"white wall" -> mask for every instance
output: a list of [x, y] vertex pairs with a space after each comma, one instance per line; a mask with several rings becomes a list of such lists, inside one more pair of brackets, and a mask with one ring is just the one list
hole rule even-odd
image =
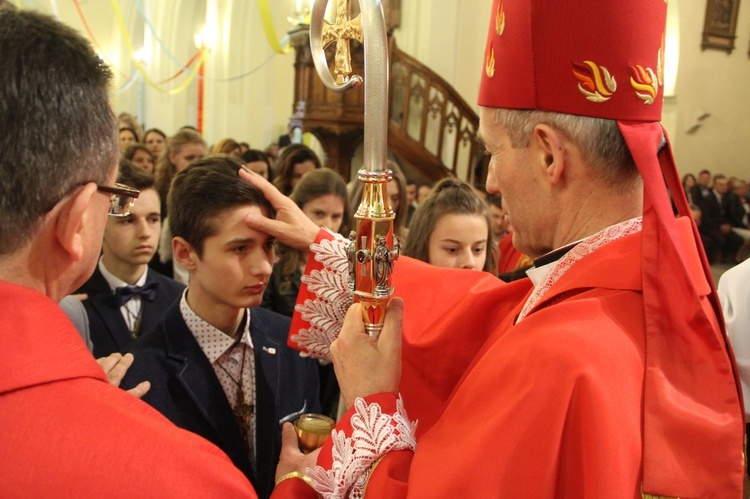
[[[286, 124], [292, 108], [294, 61], [293, 53], [275, 55], [267, 42], [261, 23], [256, 0], [218, 0], [217, 7], [219, 33], [215, 49], [210, 53], [206, 66], [204, 101], [204, 134], [209, 144], [227, 136], [250, 143], [254, 147], [263, 148], [286, 131]], [[136, 69], [123, 38], [111, 2], [101, 0], [80, 0], [83, 15], [106, 57], [115, 67], [115, 79], [111, 95], [114, 111], [142, 114], [139, 118], [146, 128], [157, 127], [170, 134], [186, 123], [195, 126], [197, 121], [197, 78], [183, 91], [174, 95], [167, 92], [180, 86], [187, 79], [184, 74], [170, 82], [157, 84], [158, 90], [146, 83], [136, 83], [120, 92]], [[148, 18], [167, 48], [183, 65], [196, 51], [194, 36], [206, 23], [206, 0], [141, 0]], [[146, 73], [153, 82], [161, 82], [175, 74], [180, 68], [160, 46], [156, 39], [152, 41]], [[135, 50], [143, 46], [143, 33], [150, 30], [145, 25], [134, 0], [120, 0], [123, 16]], [[274, 23], [279, 37], [283, 37], [290, 26], [286, 19], [291, 11], [291, 1], [270, 0]], [[61, 20], [88, 36], [73, 1], [57, 1]], [[21, 6], [53, 14], [52, 3], [39, 0], [20, 0]], [[254, 70], [258, 69], [248, 76], [230, 81], [225, 80]]]
[[[680, 57], [675, 100], [664, 107], [666, 112], [674, 114], [674, 125], [668, 127], [673, 143], [678, 169], [684, 173], [696, 173], [703, 168], [748, 179], [750, 174], [750, 99], [747, 94], [750, 89], [750, 59], [748, 55], [750, 40], [750, 5], [746, 2], [740, 2], [735, 45], [736, 49], [730, 54], [715, 50], [702, 51], [700, 47], [705, 11], [705, 3], [694, 0], [680, 0]], [[687, 131], [695, 121], [695, 117], [701, 110], [711, 114], [695, 132], [688, 135]]]

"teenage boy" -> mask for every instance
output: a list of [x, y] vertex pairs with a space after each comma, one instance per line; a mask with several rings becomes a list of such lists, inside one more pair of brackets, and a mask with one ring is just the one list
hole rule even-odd
[[94, 356], [98, 358], [124, 351], [139, 334], [154, 327], [165, 310], [178, 298], [184, 289], [183, 285], [148, 268], [148, 264], [157, 249], [161, 229], [160, 198], [154, 186], [154, 177], [125, 159], [120, 161], [118, 182], [140, 190], [141, 194], [127, 217], [111, 218], [107, 221], [103, 239], [102, 255], [93, 275], [76, 293], [86, 293], [89, 297], [83, 301], [88, 315]]
[[151, 381], [151, 389], [143, 399], [179, 426], [203, 436], [224, 450], [238, 468], [242, 470], [254, 485], [260, 497], [270, 496], [280, 452], [282, 422], [295, 420], [302, 413], [319, 411], [317, 361], [301, 356], [285, 344], [291, 319], [258, 307], [271, 273], [274, 259], [274, 239], [267, 234], [248, 228], [243, 219], [251, 213], [273, 216], [271, 207], [260, 190], [240, 179], [237, 172], [242, 166], [235, 158], [216, 156], [196, 161], [175, 176], [169, 196], [173, 257], [190, 273], [190, 284], [180, 300], [167, 310], [157, 327], [140, 337], [130, 348], [136, 359], [122, 384], [128, 389], [144, 379]]

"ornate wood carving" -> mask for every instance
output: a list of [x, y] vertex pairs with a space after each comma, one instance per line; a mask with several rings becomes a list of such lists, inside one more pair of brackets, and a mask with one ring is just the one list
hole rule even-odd
[[[448, 175], [454, 175], [470, 182], [483, 182], [487, 165], [479, 157], [481, 152], [475, 137], [478, 130], [478, 116], [457, 92], [437, 74], [412, 57], [399, 50], [391, 36], [390, 41], [391, 70], [388, 141], [389, 149], [399, 160], [407, 162], [428, 179], [435, 180]], [[319, 139], [327, 155], [327, 165], [349, 179], [352, 156], [363, 137], [364, 89], [360, 87], [343, 94], [337, 94], [326, 89], [316, 74], [310, 53], [309, 34], [304, 26], [290, 33], [296, 52], [295, 64], [296, 74], [293, 113], [289, 120], [292, 124], [312, 133]], [[355, 41], [351, 41], [352, 70], [354, 74], [363, 74], [364, 58], [363, 46]], [[326, 50], [330, 66], [333, 59], [335, 47], [332, 45]]]

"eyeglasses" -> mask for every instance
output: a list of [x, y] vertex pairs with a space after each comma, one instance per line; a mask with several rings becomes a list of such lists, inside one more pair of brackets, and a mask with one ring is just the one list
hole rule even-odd
[[140, 195], [140, 191], [123, 184], [117, 183], [113, 186], [101, 185], [97, 184], [97, 189], [102, 192], [111, 193], [110, 206], [108, 214], [115, 217], [124, 217], [129, 215], [136, 198]]

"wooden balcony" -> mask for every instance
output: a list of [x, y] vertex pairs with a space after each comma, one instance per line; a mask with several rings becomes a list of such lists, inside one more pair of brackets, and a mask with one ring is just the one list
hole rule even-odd
[[[429, 68], [396, 47], [394, 38], [390, 37], [390, 78], [388, 143], [389, 151], [406, 170], [416, 171], [424, 178], [433, 180], [452, 175], [473, 183], [484, 181], [486, 166], [482, 160], [481, 147], [477, 142], [478, 116], [452, 86]], [[348, 179], [353, 155], [362, 142], [364, 133], [364, 87], [339, 95], [325, 88], [316, 73], [310, 55], [307, 29], [300, 29], [291, 36], [296, 52], [295, 101], [290, 123], [314, 134], [322, 144], [327, 156], [327, 164]], [[363, 47], [353, 41], [351, 49], [354, 73], [363, 74]], [[327, 60], [333, 60], [333, 48]]]

